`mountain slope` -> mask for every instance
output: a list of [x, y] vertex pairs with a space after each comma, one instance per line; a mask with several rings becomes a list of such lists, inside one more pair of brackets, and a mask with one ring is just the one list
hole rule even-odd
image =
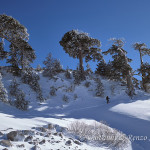
[[[49, 124], [49, 123], [56, 124], [62, 127], [68, 127], [69, 124], [76, 120], [84, 122], [88, 124], [92, 123], [95, 119], [97, 122], [102, 121], [107, 122], [110, 126], [119, 130], [123, 132], [127, 135], [140, 136], [147, 136], [148, 140], [150, 138], [149, 129], [150, 131], [149, 122], [149, 113], [148, 106], [146, 112], [142, 112], [144, 108], [149, 105], [149, 100], [150, 96], [138, 90], [136, 90], [137, 95], [132, 100], [126, 95], [125, 90], [125, 86], [122, 86], [121, 83], [107, 80], [95, 75], [93, 75], [79, 85], [78, 86], [73, 84], [73, 79], [66, 79], [63, 73], [57, 75], [54, 79], [50, 79], [42, 76], [42, 73], [38, 73], [40, 77], [40, 81], [39, 82], [42, 89], [43, 96], [47, 99], [45, 102], [41, 103], [36, 99], [36, 94], [28, 85], [21, 82], [20, 77], [16, 77], [17, 81], [21, 84], [19, 86], [26, 94], [26, 99], [30, 101], [29, 111], [20, 111], [13, 107], [6, 104], [0, 103], [0, 118], [3, 120], [0, 124], [0, 130], [2, 131], [8, 129], [8, 133], [13, 127], [13, 130], [19, 130], [30, 129], [33, 127], [40, 127]], [[148, 150], [148, 147], [150, 147], [150, 142], [147, 140], [133, 140], [131, 137], [132, 143], [132, 150], [141, 150], [143, 149]], [[96, 84], [93, 78], [97, 78], [96, 77], [100, 78], [104, 86], [104, 97], [96, 97], [95, 94]], [[5, 87], [9, 92], [9, 86], [13, 78], [12, 74], [3, 71], [3, 82]], [[57, 89], [56, 92], [56, 96], [52, 96], [49, 94], [51, 85]], [[83, 143], [87, 145], [84, 147], [80, 147], [80, 149], [92, 149], [87, 143]], [[110, 98], [110, 103], [106, 104], [105, 97], [108, 95]], [[93, 149], [108, 149], [108, 148], [102, 146], [97, 148], [92, 145]], [[68, 98], [68, 102], [62, 101], [65, 94]], [[85, 84], [87, 81], [91, 83], [89, 87], [85, 87]], [[137, 100], [141, 100], [139, 105]], [[112, 93], [112, 84], [114, 88]], [[129, 144], [128, 150], [131, 149]], [[9, 95], [10, 99], [12, 97]], [[140, 113], [142, 117], [139, 116]], [[54, 149], [58, 148], [56, 146]]]

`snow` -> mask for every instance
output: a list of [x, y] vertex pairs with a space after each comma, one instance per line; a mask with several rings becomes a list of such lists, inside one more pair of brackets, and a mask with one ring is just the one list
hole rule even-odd
[[145, 120], [150, 121], [150, 100], [137, 100], [137, 101], [125, 104], [126, 103], [122, 103], [115, 106], [111, 108], [111, 112], [112, 111], [124, 114], [125, 115], [126, 115], [137, 118]]
[[[60, 74], [56, 76], [57, 80], [50, 80], [49, 78], [43, 77], [41, 73], [39, 73], [40, 77], [40, 81], [39, 82], [42, 88], [43, 96], [48, 99], [44, 103], [39, 103], [36, 99], [36, 93], [30, 89], [28, 85], [22, 83], [19, 77], [16, 78], [19, 83], [21, 83], [20, 87], [26, 94], [26, 99], [30, 101], [30, 106], [28, 111], [21, 111], [13, 107], [6, 104], [0, 103], [0, 116], [1, 120], [0, 125], [0, 130], [7, 133], [13, 130], [21, 130], [30, 129], [34, 127], [40, 127], [46, 125], [50, 123], [56, 124], [62, 127], [67, 127], [72, 122], [77, 120], [89, 124], [96, 120], [98, 122], [102, 121], [107, 123], [111, 127], [119, 130], [126, 134], [127, 136], [131, 135], [136, 136], [147, 136], [150, 140], [150, 128], [149, 124], [150, 118], [150, 95], [147, 95], [143, 92], [137, 90], [137, 94], [132, 101], [126, 94], [125, 91], [125, 87], [118, 82], [110, 81], [106, 79], [101, 79], [104, 85], [105, 93], [105, 97], [102, 98], [98, 97], [95, 97], [95, 89], [96, 85], [94, 80], [88, 79], [86, 80], [92, 83], [89, 88], [84, 87], [85, 82], [78, 86], [75, 86], [73, 92], [66, 92], [67, 88], [73, 85], [73, 79], [65, 79], [64, 75]], [[150, 141], [147, 140], [143, 141], [135, 140], [131, 142], [133, 143], [125, 150], [149, 150], [150, 145]], [[108, 150], [109, 148], [103, 146], [99, 147], [95, 147], [84, 142], [80, 149], [95, 150]], [[4, 72], [3, 79], [4, 86], [7, 90], [13, 77], [11, 74]], [[57, 87], [56, 96], [50, 96], [49, 92], [51, 86]], [[61, 142], [60, 145], [51, 145], [51, 149], [60, 149], [63, 145]], [[67, 103], [62, 100], [63, 95], [67, 95], [69, 98], [69, 102]], [[46, 150], [50, 147], [47, 143], [40, 149]], [[105, 98], [108, 95], [110, 98], [110, 103], [106, 104]], [[112, 96], [111, 89], [112, 84], [116, 90]], [[74, 94], [77, 94], [78, 98], [74, 101]], [[30, 144], [25, 146], [30, 149]], [[11, 150], [15, 149], [15, 147], [12, 147]], [[0, 145], [0, 149], [2, 148]]]

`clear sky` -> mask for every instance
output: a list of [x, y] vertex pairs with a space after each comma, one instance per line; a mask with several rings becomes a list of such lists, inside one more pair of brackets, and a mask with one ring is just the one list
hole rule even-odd
[[[140, 64], [139, 58], [139, 54], [131, 47], [134, 42], [144, 42], [150, 47], [150, 0], [0, 0], [0, 14], [4, 13], [13, 17], [18, 20], [28, 29], [28, 33], [30, 34], [30, 38], [29, 42], [30, 44], [36, 52], [37, 58], [34, 63], [34, 67], [35, 66], [42, 63], [48, 53], [51, 52], [54, 58], [60, 59], [61, 63], [64, 67], [68, 66], [73, 69], [75, 69], [77, 65], [78, 61], [70, 57], [64, 52], [62, 47], [58, 44], [64, 34], [68, 31], [74, 29], [78, 29], [85, 32], [89, 33], [92, 37], [100, 40], [102, 44], [101, 50], [103, 51], [107, 50], [111, 45], [107, 40], [113, 37], [120, 38], [125, 38], [126, 42], [125, 49], [128, 53], [128, 57], [133, 59], [131, 65], [135, 70]], [[96, 63], [90, 63], [91, 67], [94, 69]], [[144, 57], [145, 61], [149, 61], [149, 57]], [[103, 57], [108, 61], [111, 57]]]

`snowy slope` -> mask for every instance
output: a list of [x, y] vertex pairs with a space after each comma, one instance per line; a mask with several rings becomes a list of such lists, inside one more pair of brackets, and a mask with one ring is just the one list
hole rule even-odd
[[[86, 81], [82, 82], [80, 86], [74, 86], [73, 79], [66, 79], [63, 73], [57, 75], [55, 80], [44, 77], [39, 72], [40, 78], [39, 82], [42, 88], [43, 95], [47, 99], [44, 103], [39, 103], [36, 99], [36, 93], [27, 85], [22, 83], [19, 77], [17, 77], [17, 81], [20, 82], [20, 87], [26, 94], [26, 99], [30, 101], [30, 105], [29, 110], [24, 112], [5, 104], [0, 103], [0, 117], [2, 121], [0, 124], [0, 132], [10, 128], [17, 130], [31, 129], [33, 127], [40, 127], [48, 124], [49, 123], [57, 124], [62, 127], [68, 127], [69, 124], [75, 120], [85, 121], [88, 124], [94, 121], [94, 120], [107, 122], [108, 125], [121, 131], [127, 135], [147, 136], [150, 140], [150, 128], [149, 124], [150, 118], [150, 109], [148, 109], [150, 102], [150, 96], [140, 91], [137, 91], [137, 94], [132, 101], [126, 94], [125, 91], [125, 87], [118, 82], [110, 81], [106, 79], [101, 79], [105, 89], [105, 95], [103, 98], [95, 97], [95, 92], [96, 84], [94, 80], [89, 78], [86, 80], [92, 83], [88, 88], [84, 86]], [[149, 150], [150, 144], [149, 140], [142, 141], [130, 139], [132, 142], [132, 150]], [[5, 88], [9, 91], [9, 86], [13, 76], [9, 73], [3, 72], [3, 81]], [[104, 147], [97, 147], [91, 146], [86, 143], [79, 149], [85, 149], [90, 150], [95, 149], [109, 149]], [[49, 95], [51, 85], [57, 87], [56, 96], [51, 96]], [[107, 106], [105, 98], [107, 95], [111, 98], [110, 103]], [[64, 95], [68, 96], [69, 100], [68, 102], [64, 102], [62, 99]], [[111, 90], [112, 84], [115, 88], [114, 92], [113, 94]], [[57, 144], [52, 148], [57, 150]], [[75, 94], [77, 94], [77, 98], [73, 99]], [[49, 147], [45, 146], [45, 150]], [[72, 91], [69, 90], [71, 86]], [[131, 149], [129, 145], [128, 150]]]

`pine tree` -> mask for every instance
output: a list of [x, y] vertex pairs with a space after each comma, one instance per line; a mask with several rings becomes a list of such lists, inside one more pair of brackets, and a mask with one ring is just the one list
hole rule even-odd
[[65, 73], [65, 77], [68, 79], [71, 79], [71, 74], [69, 70], [69, 69], [68, 65]]
[[8, 96], [7, 91], [4, 87], [3, 83], [2, 82], [2, 77], [0, 73], [0, 101], [4, 102], [8, 102]]
[[50, 86], [50, 95], [52, 96], [56, 96], [56, 89], [53, 85], [51, 88]]
[[8, 63], [12, 64], [12, 66], [16, 68], [20, 66], [22, 67], [22, 69], [26, 66], [33, 62], [34, 59], [36, 58], [35, 53], [31, 46], [28, 44], [29, 34], [27, 33], [27, 29], [17, 21], [17, 20], [10, 16], [4, 15], [0, 15], [0, 38], [3, 39], [8, 40], [6, 41], [10, 42], [10, 52], [8, 52], [8, 53], [4, 51], [3, 46], [4, 45], [0, 44], [0, 52], [1, 58], [6, 58], [8, 55], [7, 62]]
[[103, 60], [101, 61], [97, 64], [97, 67], [95, 73], [100, 75], [104, 77], [108, 77], [107, 78], [112, 80], [116, 80], [120, 79], [120, 75], [119, 78], [116, 73], [115, 68], [113, 68], [113, 66], [112, 62], [108, 61], [110, 62], [107, 63]]
[[62, 66], [61, 66], [59, 61], [56, 59], [52, 58], [51, 52], [50, 54], [49, 52], [48, 56], [47, 56], [45, 61], [43, 62], [45, 66], [43, 73], [44, 76], [51, 77], [51, 78], [58, 73], [62, 71]]
[[19, 89], [18, 93], [17, 91], [16, 100], [14, 102], [15, 107], [22, 110], [27, 110], [28, 108], [29, 102], [25, 100], [25, 95], [23, 91]]
[[[144, 43], [135, 43], [133, 46], [135, 50], [138, 50], [140, 54], [140, 62], [141, 60], [140, 72], [142, 75], [142, 87], [146, 92], [146, 88], [145, 84], [147, 83], [147, 79], [144, 78], [147, 78], [146, 75], [145, 71], [145, 67], [149, 65], [148, 64], [144, 64], [142, 56], [143, 57], [145, 55], [149, 55], [150, 57], [150, 49], [148, 49], [146, 44]], [[148, 83], [150, 81], [149, 79]]]
[[42, 71], [42, 68], [40, 64], [38, 64], [36, 70], [37, 71], [39, 72]]
[[127, 52], [123, 49], [124, 43], [124, 41], [120, 39], [112, 38], [114, 39], [110, 39], [113, 41], [113, 45], [112, 46], [108, 51], [102, 53], [106, 55], [109, 53], [112, 55], [113, 61], [112, 60], [113, 74], [119, 79], [125, 79], [127, 84], [127, 91], [128, 95], [132, 97], [134, 94], [134, 88], [132, 80], [132, 69], [130, 65], [129, 66], [129, 62], [131, 62], [131, 59], [130, 59], [126, 56]]
[[19, 91], [19, 84], [16, 80], [16, 78], [14, 78], [11, 83], [9, 87], [10, 91], [10, 93], [12, 96], [16, 96], [18, 91]]
[[11, 95], [15, 97], [16, 100], [13, 102], [15, 103], [11, 102], [16, 108], [23, 110], [27, 110], [28, 108], [28, 106], [29, 102], [25, 100], [25, 94], [19, 87], [20, 84], [17, 82], [16, 78], [14, 78], [11, 83], [9, 87], [10, 93]]
[[21, 79], [23, 83], [30, 85], [31, 88], [37, 93], [37, 97], [40, 101], [44, 101], [44, 99], [42, 93], [41, 88], [38, 81], [40, 80], [40, 79], [39, 75], [35, 73], [33, 69], [30, 67], [28, 68], [26, 68], [26, 69], [22, 71]]
[[113, 95], [114, 97], [115, 93], [115, 85], [112, 84], [110, 88], [111, 90], [111, 95]]
[[78, 58], [79, 60], [79, 64], [80, 76], [81, 80], [83, 80], [85, 79], [83, 63], [83, 59], [84, 57], [86, 62], [87, 62], [91, 60], [95, 61], [96, 60], [101, 60], [103, 58], [100, 52], [101, 50], [99, 49], [100, 45], [101, 45], [99, 40], [89, 37], [89, 35], [87, 33], [81, 32], [77, 30], [72, 30], [68, 32], [63, 36], [63, 37], [61, 41], [59, 42], [61, 46], [62, 46], [66, 53], [70, 54], [68, 55], [74, 58]]
[[18, 39], [20, 38], [24, 40], [28, 40], [29, 34], [27, 33], [27, 29], [22, 25], [17, 20], [10, 16], [8, 16], [4, 14], [3, 14], [1, 15], [0, 16], [0, 37], [5, 39], [11, 43], [13, 43], [13, 41]]
[[21, 66], [22, 69], [24, 69], [24, 68], [29, 66], [30, 64], [31, 63], [32, 63], [35, 58], [36, 58], [34, 50], [32, 48], [27, 42], [20, 39], [17, 43], [18, 43], [17, 46], [18, 44], [20, 48], [19, 48], [15, 45], [14, 44], [10, 44], [10, 48], [9, 57], [7, 59], [7, 63], [9, 63], [13, 66], [11, 67], [18, 68]]
[[134, 78], [133, 77], [133, 81], [134, 87], [140, 89], [139, 84], [140, 86], [140, 83], [138, 79]]
[[100, 75], [105, 76], [107, 76], [107, 72], [108, 70], [106, 62], [103, 60], [101, 60], [97, 65], [96, 71], [95, 72]]
[[77, 69], [73, 71], [74, 83], [75, 84], [79, 85], [82, 80], [81, 77], [81, 73], [78, 66], [77, 65]]
[[4, 52], [4, 39], [2, 37], [0, 44], [0, 60], [2, 60], [6, 58], [7, 58], [8, 54], [5, 50]]
[[95, 92], [96, 90], [96, 96], [101, 97], [105, 96], [104, 95], [104, 87], [100, 79], [98, 78], [95, 79], [97, 86]]
[[68, 102], [69, 100], [68, 96], [64, 95], [63, 96], [63, 100], [64, 102]]
[[[144, 89], [146, 92], [146, 87], [147, 89], [146, 84], [146, 83], [150, 83], [150, 64], [148, 63], [143, 63], [141, 68], [139, 70], [138, 68], [139, 74], [143, 74], [144, 72], [144, 76], [142, 76], [142, 86], [143, 84], [144, 83]], [[142, 88], [143, 88], [143, 87], [142, 87]]]
[[86, 69], [87, 67], [86, 72], [88, 75], [92, 73], [93, 73], [93, 72], [89, 64], [87, 62]]

